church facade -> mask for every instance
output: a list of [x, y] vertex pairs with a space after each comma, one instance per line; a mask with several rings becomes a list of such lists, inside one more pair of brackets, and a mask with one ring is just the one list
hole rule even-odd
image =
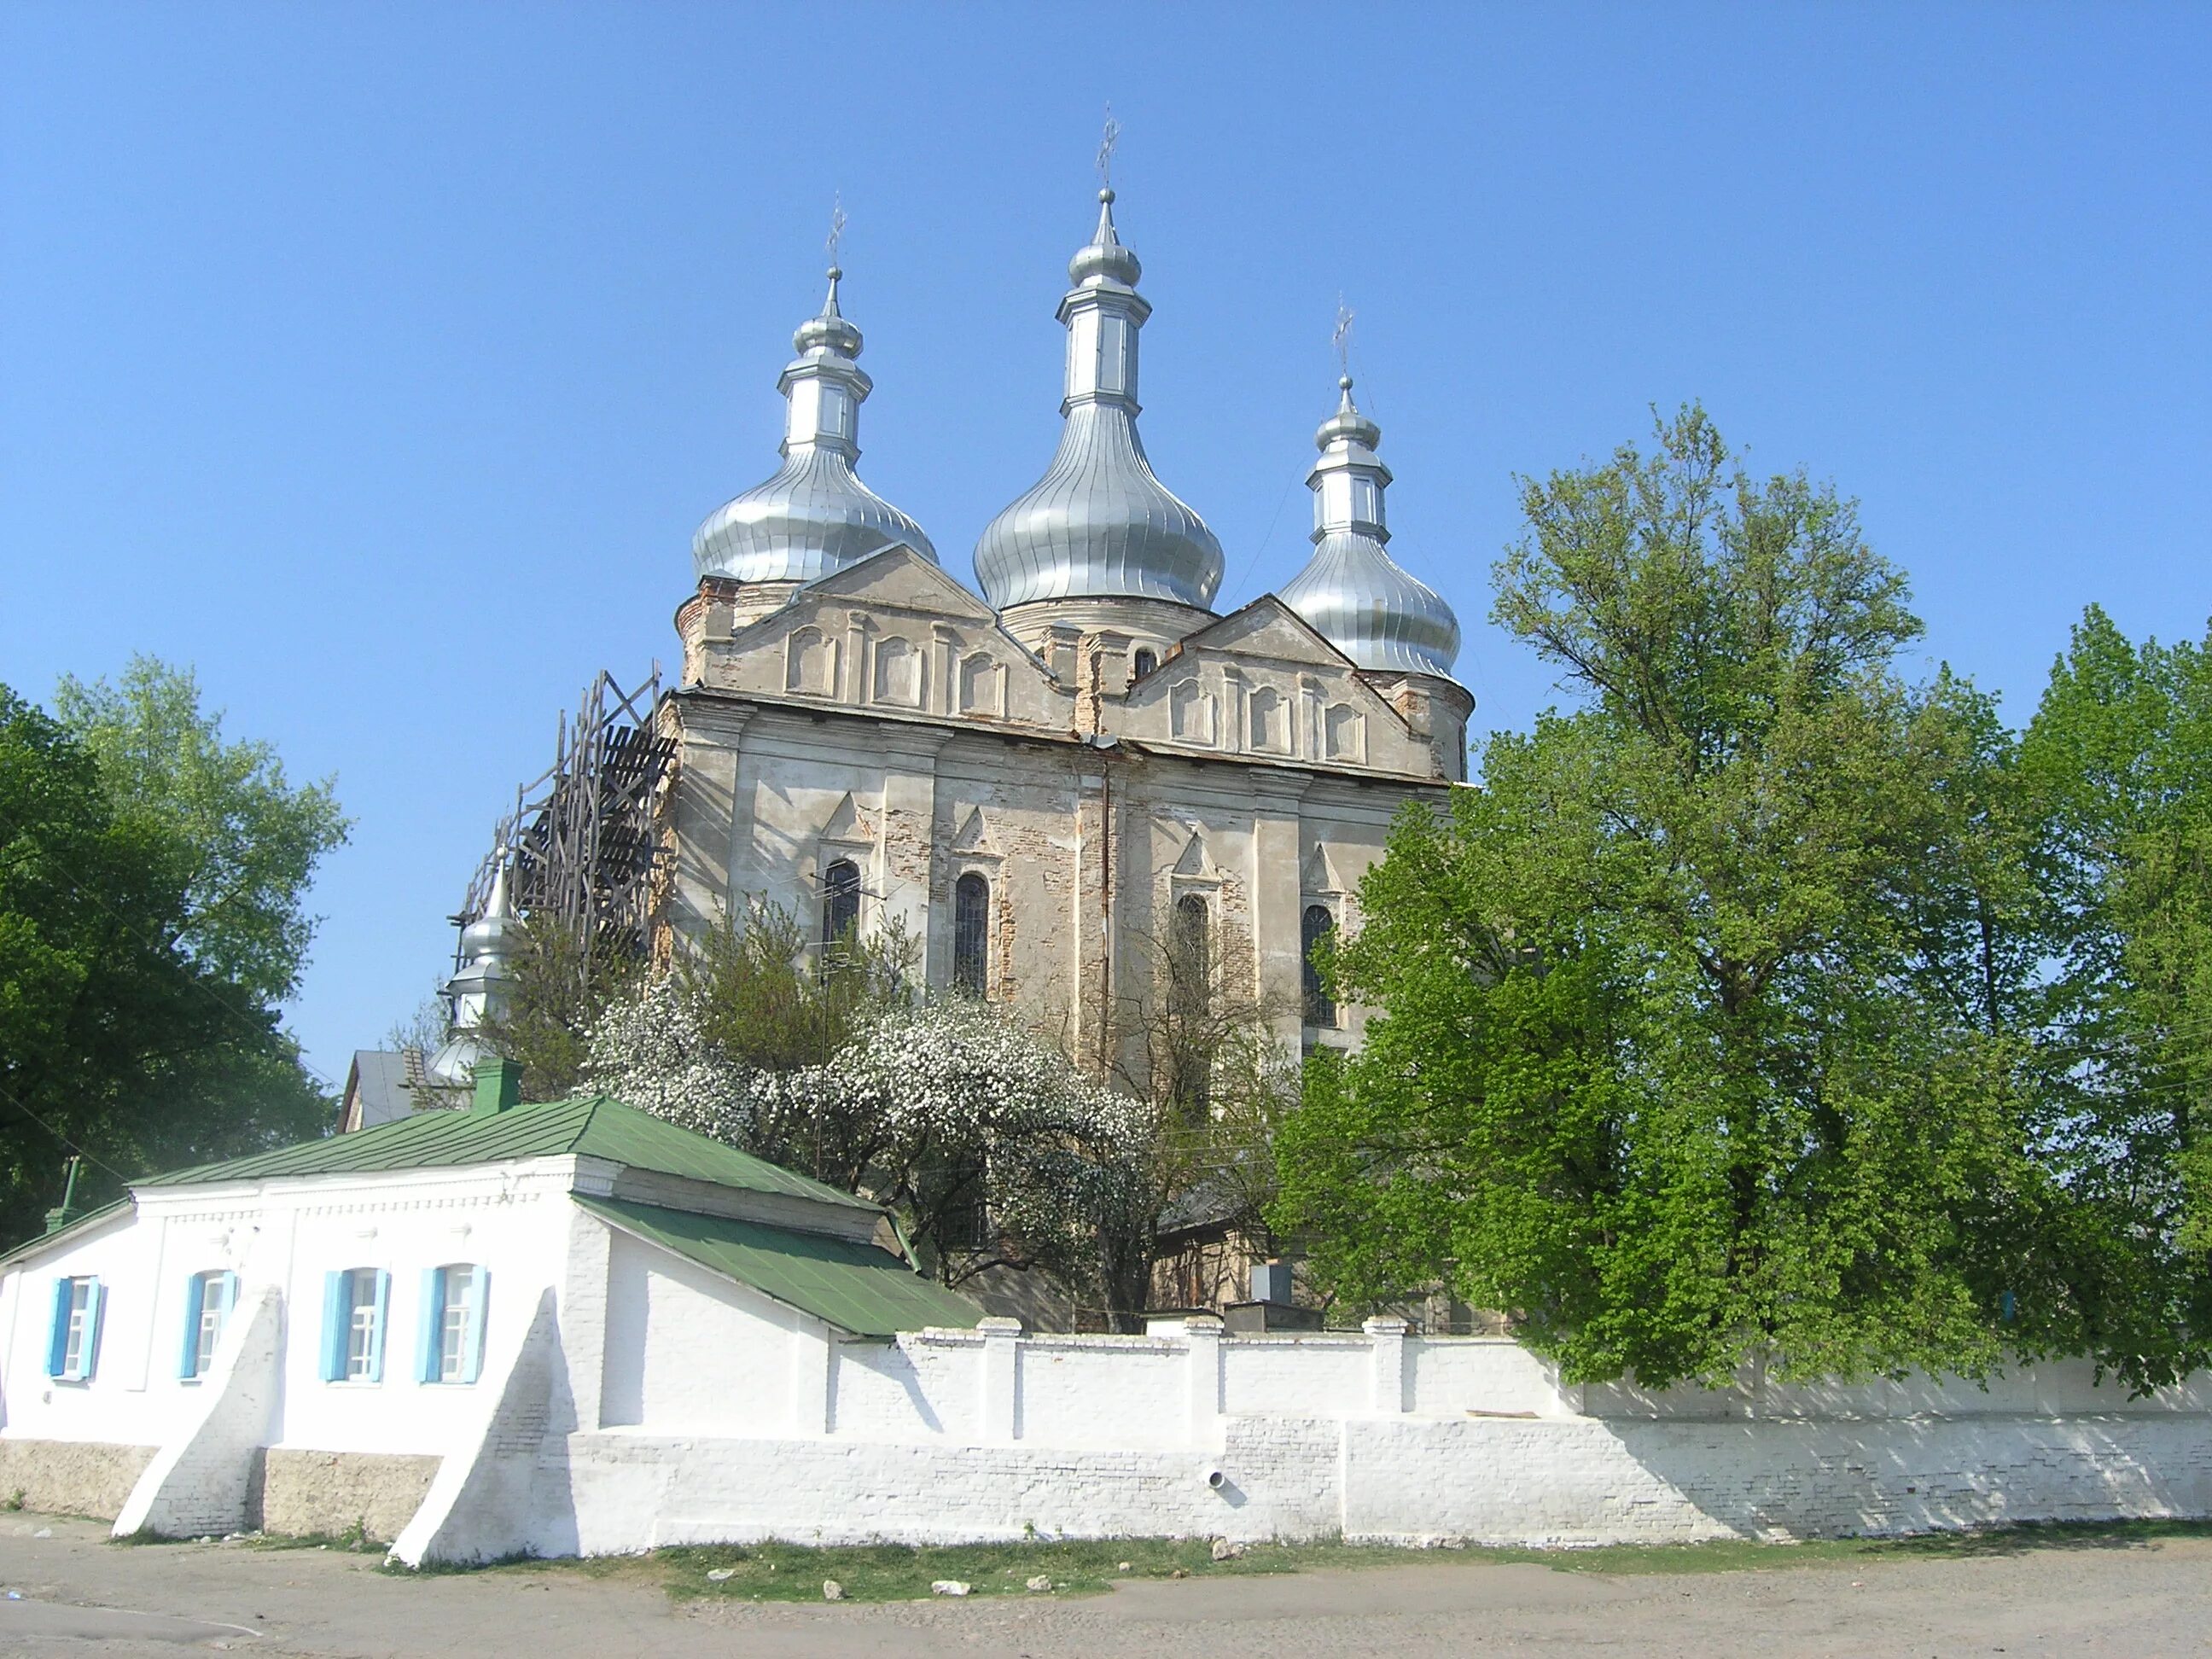
[[801, 325], [778, 387], [788, 403], [781, 466], [708, 517], [694, 538], [696, 589], [677, 612], [684, 670], [661, 716], [678, 744], [669, 819], [677, 858], [665, 913], [678, 933], [694, 933], [759, 900], [799, 913], [825, 950], [850, 931], [902, 930], [929, 987], [1006, 1001], [1101, 1073], [1126, 1064], [1166, 949], [1179, 945], [1205, 964], [1208, 991], [1255, 1011], [1287, 1045], [1356, 1042], [1363, 1011], [1334, 1006], [1307, 967], [1319, 939], [1355, 923], [1353, 893], [1408, 800], [1439, 805], [1463, 779], [1470, 696], [1451, 677], [1460, 630], [1446, 603], [1389, 559], [1379, 428], [1355, 406], [1350, 380], [1316, 438], [1314, 556], [1285, 590], [1218, 612], [1223, 550], [1203, 520], [1154, 476], [1137, 428], [1139, 340], [1149, 308], [1104, 191], [1093, 239], [1076, 253], [1058, 315], [1068, 335], [1060, 442], [1045, 476], [992, 520], [975, 550], [973, 589], [945, 570], [927, 532], [858, 479], [857, 412], [870, 390], [858, 330], [841, 313], [836, 267], [823, 313]]

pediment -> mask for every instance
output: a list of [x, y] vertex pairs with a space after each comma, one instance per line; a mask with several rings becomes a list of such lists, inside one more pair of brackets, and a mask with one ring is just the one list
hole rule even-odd
[[997, 857], [1000, 850], [983, 809], [979, 806], [969, 809], [948, 849], [955, 854], [971, 856]]
[[847, 791], [834, 809], [819, 837], [823, 842], [847, 844], [871, 844], [875, 839], [872, 828], [866, 818], [860, 811], [851, 793]]
[[997, 616], [987, 605], [934, 562], [903, 544], [885, 550], [807, 585], [793, 597], [796, 603], [821, 599], [926, 613], [996, 626]]
[[1346, 890], [1324, 844], [1316, 843], [1302, 869], [1302, 890], [1309, 894], [1338, 893]]
[[[1188, 838], [1171, 868], [1172, 875], [1188, 878], [1204, 878], [1212, 874], [1212, 867], [1202, 830], [1189, 827], [1187, 831]], [[1172, 828], [1179, 832], [1185, 831], [1186, 826], [1176, 824]]]
[[1254, 656], [1348, 671], [1352, 664], [1311, 626], [1275, 596], [1268, 593], [1183, 640], [1182, 651]]

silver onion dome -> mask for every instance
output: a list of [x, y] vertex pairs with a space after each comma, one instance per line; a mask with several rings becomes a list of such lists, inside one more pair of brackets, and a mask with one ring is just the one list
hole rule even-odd
[[1141, 265], [1118, 237], [1112, 216], [1113, 191], [1105, 189], [1095, 236], [1070, 262], [1071, 289], [1056, 313], [1067, 331], [1062, 433], [1056, 454], [1044, 476], [988, 524], [974, 553], [976, 579], [987, 599], [1000, 610], [1033, 600], [1094, 596], [1129, 596], [1171, 600], [1201, 609], [1208, 608], [1223, 579], [1221, 544], [1199, 515], [1158, 482], [1151, 467], [1137, 428], [1139, 333], [1152, 308], [1135, 289]]
[[512, 962], [521, 944], [521, 924], [514, 912], [510, 887], [508, 848], [499, 848], [492, 886], [483, 913], [461, 933], [462, 966], [444, 988], [451, 1013], [449, 1037], [428, 1063], [426, 1081], [432, 1089], [452, 1095], [470, 1087], [477, 1065], [497, 1057], [490, 1038], [490, 1030], [505, 1018], [516, 975]]
[[856, 475], [858, 410], [873, 385], [856, 362], [863, 336], [839, 311], [837, 289], [842, 272], [833, 264], [823, 311], [800, 325], [793, 340], [798, 356], [783, 370], [777, 386], [788, 403], [781, 465], [771, 477], [721, 506], [700, 526], [692, 542], [697, 574], [744, 582], [812, 580], [891, 546], [904, 543], [934, 562], [937, 554], [916, 522], [868, 489]]
[[1356, 408], [1349, 375], [1340, 380], [1340, 406], [1316, 434], [1321, 457], [1306, 480], [1315, 495], [1315, 552], [1279, 596], [1362, 670], [1419, 673], [1449, 678], [1462, 641], [1455, 614], [1441, 596], [1398, 566], [1384, 550], [1389, 537], [1383, 497], [1392, 476], [1375, 453], [1382, 437], [1377, 425]]

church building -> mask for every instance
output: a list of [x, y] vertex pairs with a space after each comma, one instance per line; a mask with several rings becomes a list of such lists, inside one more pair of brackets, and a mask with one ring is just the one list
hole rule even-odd
[[1136, 256], [1117, 234], [1109, 188], [1057, 309], [1067, 341], [1059, 447], [1044, 474], [988, 523], [973, 552], [974, 588], [945, 569], [927, 532], [858, 477], [862, 334], [841, 312], [835, 266], [823, 311], [800, 325], [778, 386], [788, 405], [780, 466], [709, 515], [693, 538], [696, 590], [678, 609], [683, 672], [661, 716], [678, 748], [670, 820], [676, 857], [665, 916], [691, 935], [759, 900], [799, 913], [824, 943], [895, 924], [915, 944], [927, 986], [1006, 1001], [1102, 1072], [1125, 1060], [1165, 945], [1194, 949], [1222, 994], [1257, 1009], [1291, 1047], [1357, 1042], [1363, 1011], [1334, 1006], [1307, 968], [1315, 944], [1350, 923], [1353, 892], [1408, 800], [1437, 804], [1463, 779], [1471, 696], [1451, 678], [1461, 630], [1448, 605], [1390, 559], [1379, 427], [1357, 407], [1350, 379], [1316, 434], [1312, 558], [1285, 590], [1219, 611], [1224, 550], [1202, 518], [1156, 477], [1139, 432], [1139, 337], [1149, 313]]

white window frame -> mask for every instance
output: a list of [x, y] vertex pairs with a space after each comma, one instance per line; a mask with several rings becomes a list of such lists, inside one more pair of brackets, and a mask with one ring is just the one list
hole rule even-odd
[[215, 1352], [234, 1305], [238, 1281], [236, 1274], [228, 1269], [213, 1269], [193, 1273], [190, 1281], [199, 1312], [191, 1335], [192, 1346], [190, 1367], [179, 1379], [191, 1384], [202, 1380], [211, 1368]]
[[380, 1326], [377, 1302], [378, 1279], [374, 1270], [357, 1269], [348, 1271], [346, 1293], [346, 1342], [343, 1381], [353, 1384], [378, 1382], [383, 1333]]
[[83, 1381], [88, 1378], [93, 1355], [94, 1282], [91, 1276], [80, 1276], [70, 1279], [70, 1297], [63, 1352], [62, 1380]]
[[468, 1364], [477, 1318], [476, 1309], [479, 1269], [472, 1264], [454, 1264], [442, 1268], [438, 1278], [442, 1297], [438, 1316], [438, 1382], [447, 1384], [467, 1382]]

